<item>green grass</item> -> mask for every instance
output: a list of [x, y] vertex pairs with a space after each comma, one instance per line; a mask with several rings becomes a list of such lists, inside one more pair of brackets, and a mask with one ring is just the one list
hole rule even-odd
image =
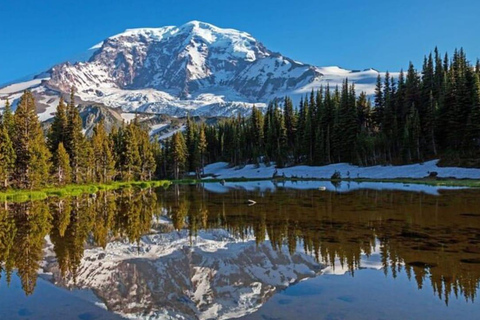
[[50, 187], [40, 190], [8, 190], [4, 192], [0, 192], [0, 201], [21, 202], [36, 200], [42, 200], [51, 197], [59, 197], [78, 196], [84, 194], [92, 194], [101, 191], [136, 188], [140, 189], [155, 188], [159, 187], [168, 188], [173, 182], [166, 180], [160, 180], [158, 181], [145, 181], [113, 182], [109, 184], [102, 184], [68, 185], [64, 187]]

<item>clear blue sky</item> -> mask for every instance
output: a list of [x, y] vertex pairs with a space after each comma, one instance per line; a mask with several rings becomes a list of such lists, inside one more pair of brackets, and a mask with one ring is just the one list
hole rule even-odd
[[185, 1], [179, 0], [75, 0], [0, 0], [0, 84], [44, 70], [55, 64], [74, 56], [107, 37], [129, 28], [142, 27], [158, 27], [166, 25], [180, 25], [191, 20], [201, 20], [222, 27], [230, 27], [249, 32], [269, 48], [297, 60], [321, 66], [334, 65], [355, 69], [372, 68], [395, 71], [406, 67], [411, 59], [419, 68], [424, 55], [438, 45], [441, 51], [451, 51], [456, 47], [464, 47], [471, 61], [480, 56], [480, 0], [398, 0], [394, 1], [360, 0], [329, 1], [315, 0], [255, 0], [232, 1], [208, 0]]

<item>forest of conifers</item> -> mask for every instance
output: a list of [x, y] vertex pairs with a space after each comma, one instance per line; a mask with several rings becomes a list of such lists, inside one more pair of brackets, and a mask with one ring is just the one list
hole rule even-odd
[[238, 116], [223, 120], [214, 125], [198, 124], [188, 116], [184, 133], [179, 131], [170, 138], [159, 142], [149, 137], [148, 128], [143, 127], [137, 118], [107, 133], [103, 121], [96, 124], [92, 137], [87, 138], [83, 133], [82, 120], [74, 102], [73, 89], [68, 105], [61, 99], [46, 138], [38, 118], [33, 95], [26, 90], [13, 113], [7, 101], [0, 123], [0, 188], [34, 189], [54, 184], [62, 186], [71, 183], [107, 183], [114, 181], [149, 180], [155, 178], [180, 178], [187, 172], [195, 172], [200, 175], [205, 164], [222, 161], [237, 165], [267, 163], [274, 162], [280, 167], [302, 164], [323, 165], [340, 162], [347, 162], [364, 166], [379, 164], [403, 164], [439, 158], [446, 164], [479, 166], [480, 138], [480, 61], [473, 65], [468, 61], [463, 50], [456, 50], [450, 59], [446, 53], [442, 58], [436, 48], [433, 54], [426, 56], [420, 73], [410, 64], [406, 74], [402, 70], [398, 76], [378, 76], [373, 102], [362, 92], [357, 96], [354, 85], [346, 79], [341, 88], [323, 87], [306, 95], [296, 108], [289, 97], [271, 102], [265, 113], [254, 107], [250, 116]]
[[34, 98], [31, 92], [26, 91], [21, 98], [14, 113], [12, 114], [8, 101], [0, 122], [0, 174], [1, 188], [6, 189], [10, 187], [18, 189], [37, 189], [53, 184], [61, 186], [71, 183], [80, 184], [96, 182], [101, 183], [108, 183], [114, 180], [130, 181], [135, 180], [151, 180], [154, 176], [156, 165], [155, 155], [159, 154], [159, 144], [151, 141], [147, 130], [141, 127], [136, 119], [130, 123], [114, 129], [111, 133], [107, 134], [103, 121], [96, 124], [92, 138], [88, 138], [84, 135], [81, 116], [74, 103], [73, 90], [68, 107], [61, 98], [51, 125], [45, 138], [37, 113]]
[[214, 126], [196, 125], [188, 118], [184, 137], [180, 134], [174, 135], [164, 149], [162, 173], [166, 175], [179, 169], [193, 171], [206, 163], [226, 161], [234, 165], [274, 161], [278, 167], [298, 164], [323, 165], [340, 162], [348, 162], [364, 166], [379, 164], [403, 164], [440, 158], [444, 164], [455, 165], [480, 166], [478, 159], [480, 148], [480, 63], [470, 64], [463, 50], [456, 50], [451, 60], [446, 53], [442, 58], [436, 48], [433, 53], [425, 57], [421, 72], [417, 71], [411, 62], [406, 73], [401, 71], [398, 77], [393, 77], [386, 73], [385, 77], [378, 77], [373, 102], [364, 93], [356, 94], [354, 85], [345, 80], [341, 88], [325, 87], [306, 95], [296, 109], [290, 98], [270, 103], [265, 114], [254, 108], [250, 117], [240, 116], [223, 121]]

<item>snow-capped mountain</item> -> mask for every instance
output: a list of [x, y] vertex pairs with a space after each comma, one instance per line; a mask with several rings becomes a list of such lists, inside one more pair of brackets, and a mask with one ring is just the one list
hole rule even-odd
[[372, 93], [378, 72], [372, 69], [361, 71], [352, 71], [334, 67], [322, 68], [298, 62], [268, 49], [249, 34], [232, 29], [223, 29], [207, 23], [192, 21], [179, 27], [171, 26], [156, 28], [131, 29], [106, 39], [88, 50], [87, 61], [67, 62], [57, 65], [27, 82], [15, 83], [0, 89], [0, 108], [8, 96], [13, 102], [20, 97], [22, 89], [31, 88], [37, 99], [41, 120], [47, 120], [54, 111], [60, 95], [68, 93], [71, 87], [75, 87], [79, 102], [101, 104], [128, 112], [139, 112], [162, 113], [179, 117], [188, 113], [207, 116], [228, 116], [238, 112], [247, 113], [254, 104], [261, 108], [272, 99], [288, 95], [298, 97], [323, 84], [338, 85], [347, 77], [356, 84], [357, 90]]

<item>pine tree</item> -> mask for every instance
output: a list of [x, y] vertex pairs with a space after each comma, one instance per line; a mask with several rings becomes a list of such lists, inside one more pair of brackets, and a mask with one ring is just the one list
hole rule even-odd
[[465, 145], [474, 155], [479, 151], [480, 147], [480, 78], [479, 74], [475, 74], [474, 78], [473, 95], [473, 105], [469, 117], [466, 128]]
[[68, 120], [66, 106], [64, 102], [63, 97], [61, 97], [54, 116], [53, 119], [52, 124], [49, 130], [47, 137], [48, 146], [51, 153], [54, 155], [60, 143], [66, 144]]
[[195, 140], [196, 132], [196, 127], [190, 115], [188, 115], [186, 120], [185, 137], [188, 152], [189, 156], [188, 163], [188, 170], [191, 171], [195, 171], [195, 170], [197, 166], [198, 158], [198, 154], [196, 151], [196, 138]]
[[123, 141], [124, 151], [124, 160], [123, 167], [122, 171], [123, 179], [127, 181], [136, 179], [139, 175], [141, 164], [141, 159], [139, 149], [139, 142], [136, 128], [138, 124], [136, 119], [126, 127], [124, 131]]
[[154, 173], [156, 169], [155, 154], [155, 148], [154, 143], [151, 143], [149, 137], [147, 130], [139, 130], [138, 136], [140, 137], [139, 150], [141, 160], [140, 177], [141, 180], [151, 180]]
[[15, 166], [15, 159], [16, 157], [14, 148], [7, 128], [5, 124], [1, 122], [0, 127], [0, 184], [4, 189], [8, 188], [10, 182], [12, 178]]
[[374, 96], [374, 112], [373, 117], [376, 127], [377, 125], [380, 129], [382, 127], [384, 118], [384, 103], [385, 101], [383, 95], [383, 89], [382, 80], [380, 74], [377, 77], [377, 78]]
[[340, 137], [338, 141], [338, 153], [341, 161], [350, 162], [354, 161], [355, 147], [358, 127], [357, 120], [357, 114], [354, 87], [349, 85], [348, 79], [343, 83], [340, 104], [338, 122], [339, 129], [341, 127]]
[[55, 176], [57, 184], [62, 186], [71, 182], [71, 170], [69, 157], [67, 152], [62, 141], [58, 145], [55, 156], [56, 160], [56, 164], [54, 166]]
[[288, 149], [290, 150], [292, 156], [295, 155], [296, 141], [297, 125], [297, 121], [295, 113], [293, 107], [293, 102], [289, 97], [285, 97], [284, 104], [284, 114], [286, 133]]
[[14, 125], [13, 116], [9, 100], [7, 98], [4, 110], [2, 116], [1, 121], [3, 125], [7, 130], [11, 140], [14, 134]]
[[250, 124], [251, 134], [250, 132], [251, 140], [251, 145], [253, 162], [258, 165], [259, 159], [262, 154], [264, 150], [264, 138], [263, 125], [264, 119], [261, 111], [254, 106], [253, 106], [251, 115], [250, 120]]
[[105, 130], [105, 126], [102, 118], [95, 126], [93, 132], [92, 140], [92, 144], [94, 159], [94, 173], [96, 180], [103, 183], [111, 182], [115, 173], [115, 162], [113, 154], [112, 147], [110, 140]]
[[68, 106], [67, 117], [68, 121], [67, 123], [65, 136], [66, 138], [65, 143], [65, 147], [69, 155], [71, 167], [72, 167], [72, 181], [75, 183], [82, 183], [85, 179], [85, 172], [81, 172], [87, 170], [83, 166], [86, 160], [86, 142], [83, 133], [83, 124], [78, 110], [75, 106], [74, 95], [74, 91], [73, 87], [71, 91], [70, 102]]
[[335, 116], [335, 106], [331, 94], [329, 85], [328, 84], [325, 91], [324, 114], [322, 118], [321, 125], [323, 133], [322, 134], [324, 141], [325, 159], [324, 163], [328, 164], [332, 163], [333, 159], [332, 148], [332, 140], [334, 124]]
[[365, 92], [361, 92], [359, 96], [356, 104], [357, 106], [357, 112], [358, 124], [360, 128], [361, 131], [366, 131], [370, 130], [371, 126], [371, 118], [370, 120], [371, 114], [371, 107], [370, 102]]
[[198, 145], [198, 151], [200, 155], [201, 167], [202, 175], [205, 165], [205, 158], [207, 150], [208, 145], [205, 133], [205, 127], [203, 124], [200, 128], [199, 132]]
[[173, 167], [174, 178], [178, 180], [182, 171], [185, 169], [186, 162], [188, 158], [188, 152], [184, 137], [182, 133], [176, 132], [172, 137], [171, 155], [171, 159]]
[[27, 90], [21, 98], [16, 110], [14, 117], [14, 130], [13, 143], [16, 155], [15, 170], [15, 183], [18, 188], [36, 188], [48, 183], [50, 163], [50, 153], [46, 145], [44, 137], [36, 111], [35, 102], [32, 94]]

